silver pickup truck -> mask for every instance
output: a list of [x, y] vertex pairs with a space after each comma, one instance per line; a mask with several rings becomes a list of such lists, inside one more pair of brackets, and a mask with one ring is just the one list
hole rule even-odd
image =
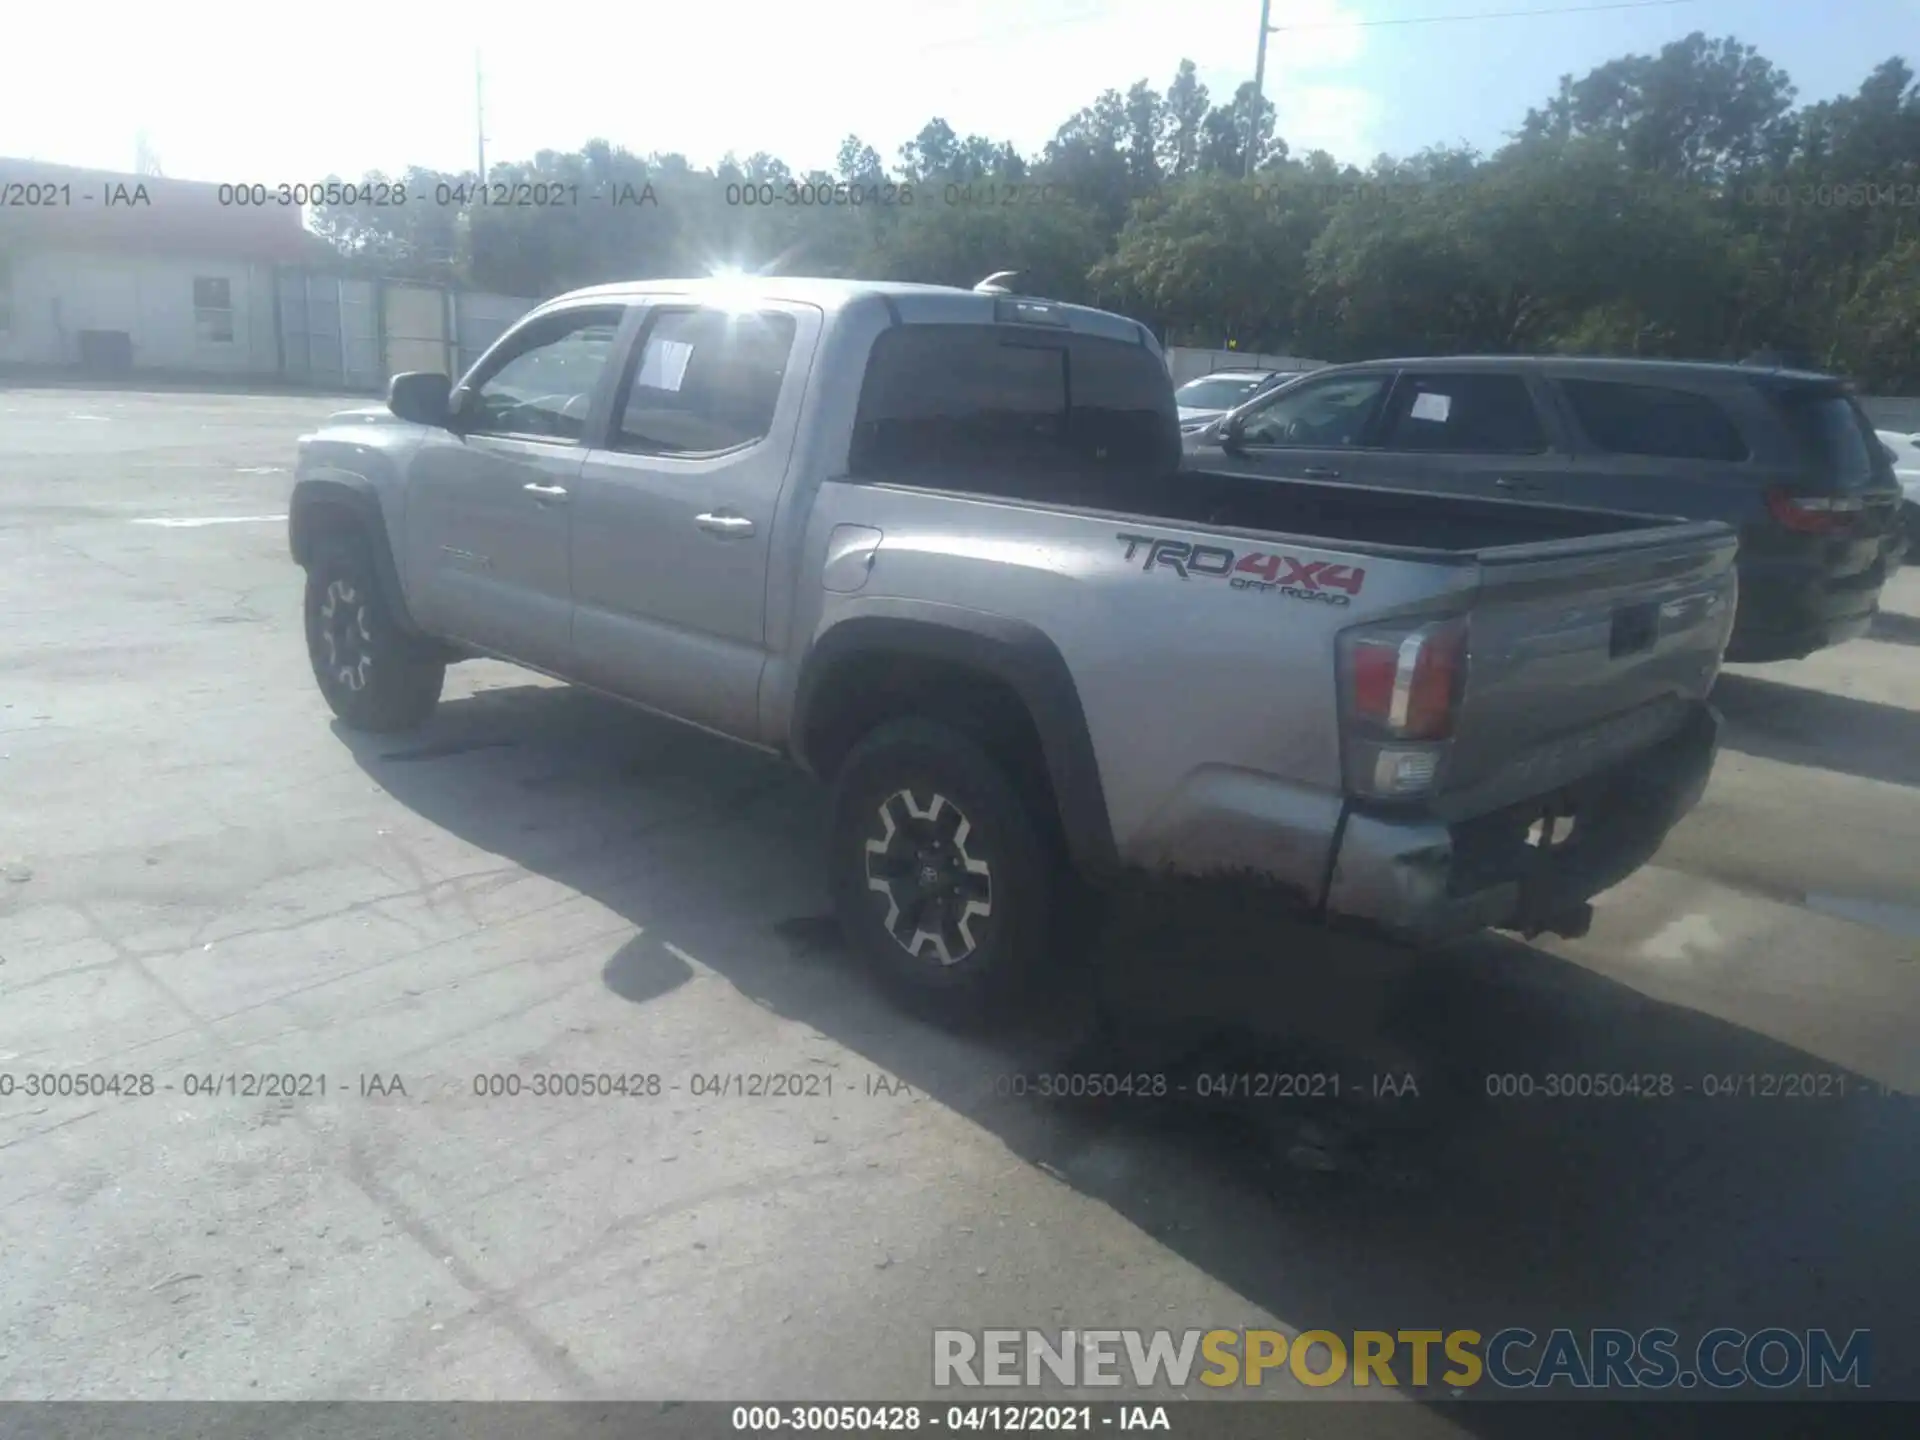
[[441, 374], [396, 376], [385, 407], [342, 414], [300, 441], [289, 541], [306, 574], [306, 633], [319, 689], [345, 724], [381, 732], [426, 722], [453, 660], [498, 656], [789, 758], [834, 786], [828, 859], [836, 906], [854, 949], [922, 991], [987, 994], [1047, 955], [1066, 892], [1164, 872], [1275, 886], [1304, 918], [1432, 942], [1486, 927], [1579, 934], [1591, 919], [1590, 898], [1643, 864], [1703, 789], [1717, 746], [1717, 720], [1707, 704], [1735, 609], [1734, 534], [1722, 525], [1180, 469], [1181, 443], [1171, 386], [1157, 342], [1137, 321], [1068, 304], [943, 287], [800, 279], [715, 280], [602, 286], [544, 303], [501, 338], [455, 387]]

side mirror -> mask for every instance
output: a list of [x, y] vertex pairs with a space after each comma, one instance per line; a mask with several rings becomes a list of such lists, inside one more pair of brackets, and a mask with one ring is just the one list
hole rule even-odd
[[396, 417], [415, 423], [440, 427], [447, 426], [451, 415], [449, 403], [451, 380], [447, 375], [436, 372], [407, 372], [392, 376], [388, 386], [387, 406]]
[[1230, 451], [1242, 449], [1244, 441], [1244, 422], [1237, 417], [1229, 416], [1221, 419], [1218, 423], [1216, 433], [1217, 439], [1222, 448]]

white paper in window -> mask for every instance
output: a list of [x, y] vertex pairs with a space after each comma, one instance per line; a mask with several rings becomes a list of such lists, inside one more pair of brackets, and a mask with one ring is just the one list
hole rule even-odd
[[671, 392], [679, 391], [693, 351], [692, 344], [671, 340], [653, 340], [648, 344], [636, 382], [638, 386]]
[[1444, 393], [1422, 392], [1415, 397], [1410, 413], [1411, 419], [1441, 423], [1446, 422], [1450, 413], [1451, 404], [1450, 397]]

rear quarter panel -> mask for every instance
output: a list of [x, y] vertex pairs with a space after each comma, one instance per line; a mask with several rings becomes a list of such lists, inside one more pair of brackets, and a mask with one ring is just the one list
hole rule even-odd
[[[1125, 865], [1198, 871], [1256, 868], [1316, 896], [1342, 804], [1334, 638], [1345, 625], [1409, 610], [1426, 611], [1473, 586], [1474, 568], [1340, 552], [1247, 532], [1201, 531], [1148, 521], [835, 480], [821, 486], [801, 552], [802, 585], [788, 653], [798, 658], [835, 624], [911, 601], [1030, 622], [1052, 637], [1076, 683], [1096, 758], [1119, 859]], [[835, 527], [843, 524], [873, 527], [883, 534], [867, 580], [854, 594], [828, 593], [817, 583]], [[1247, 811], [1264, 853], [1248, 856], [1223, 814]], [[1266, 587], [1243, 563], [1295, 581], [1292, 594]]]

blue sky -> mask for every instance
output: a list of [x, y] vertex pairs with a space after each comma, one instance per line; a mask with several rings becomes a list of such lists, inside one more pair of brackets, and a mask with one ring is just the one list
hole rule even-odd
[[[1251, 75], [1259, 0], [738, 0], [702, 6], [667, 0], [592, 7], [484, 0], [413, 9], [390, 0], [338, 0], [306, 12], [238, 0], [180, 0], [135, 8], [38, 5], [9, 19], [12, 58], [0, 98], [0, 155], [130, 169], [142, 127], [168, 175], [216, 181], [300, 181], [419, 163], [453, 170], [474, 157], [473, 50], [480, 45], [487, 75], [489, 158], [516, 158], [602, 136], [637, 150], [678, 150], [705, 165], [727, 151], [773, 150], [798, 168], [829, 167], [841, 137], [855, 131], [889, 158], [932, 115], [1035, 151], [1074, 108], [1142, 76], [1163, 88], [1184, 56], [1221, 98]], [[1300, 27], [1273, 36], [1267, 76], [1283, 134], [1297, 151], [1320, 146], [1354, 162], [1444, 142], [1493, 147], [1558, 81], [1623, 53], [1652, 50], [1695, 29], [1742, 38], [1790, 71], [1805, 101], [1852, 90], [1876, 62], [1899, 52], [1920, 64], [1920, 0], [1697, 0], [1642, 9], [1414, 24], [1356, 23], [1497, 11], [1558, 9], [1595, 0], [1274, 0], [1274, 23]]]

